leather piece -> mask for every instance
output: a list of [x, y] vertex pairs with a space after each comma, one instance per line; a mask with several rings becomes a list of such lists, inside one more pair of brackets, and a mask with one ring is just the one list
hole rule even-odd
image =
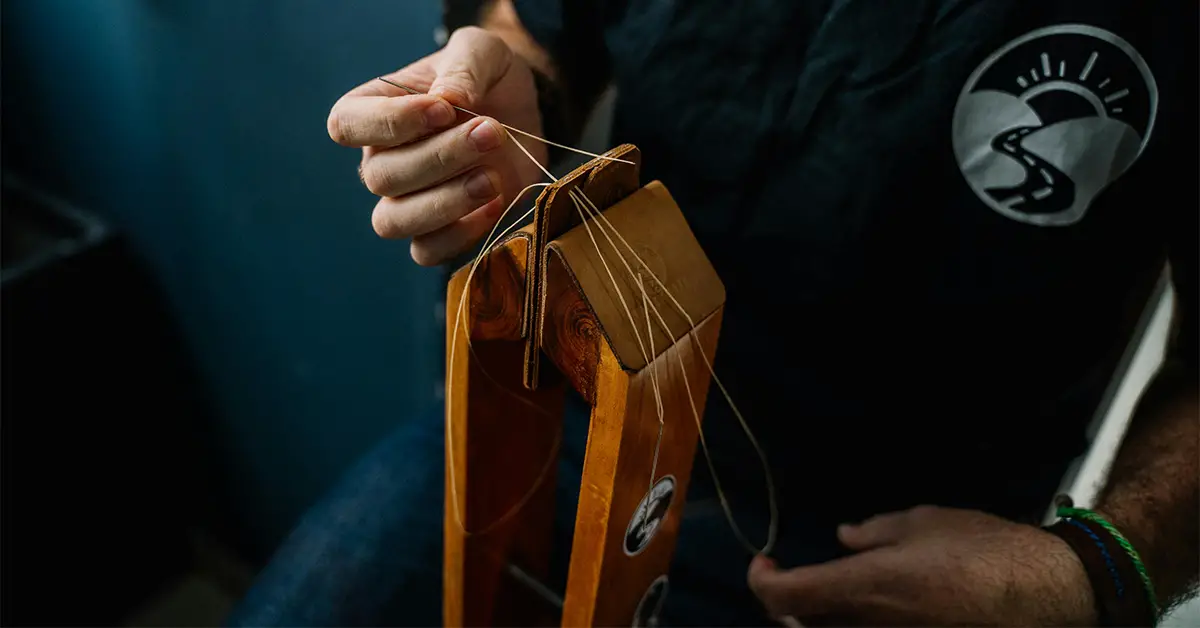
[[[527, 339], [523, 381], [526, 388], [536, 390], [540, 377], [540, 356], [545, 252], [546, 244], [579, 223], [578, 211], [570, 197], [570, 191], [582, 187], [590, 199], [594, 196], [615, 201], [635, 191], [640, 169], [640, 152], [632, 144], [624, 144], [606, 152], [605, 156], [633, 161], [633, 165], [608, 159], [595, 158], [572, 171], [544, 190], [535, 203], [533, 223], [534, 227], [530, 263], [527, 269], [527, 289], [524, 327]], [[595, 185], [589, 186], [593, 175], [611, 170], [631, 171], [623, 176], [600, 175]], [[601, 210], [607, 205], [595, 202]]]
[[[612, 230], [605, 223], [591, 224], [590, 232], [581, 224], [548, 245], [548, 253], [560, 255], [593, 312], [603, 334], [623, 368], [637, 372], [647, 365], [647, 352], [651, 360], [689, 331], [690, 325], [655, 279], [662, 282], [694, 322], [698, 323], [718, 309], [725, 301], [724, 286], [665, 186], [655, 180], [604, 212]], [[649, 301], [653, 306], [649, 315], [652, 333], [647, 328], [647, 312], [635, 278], [621, 261], [622, 255], [644, 284]], [[653, 273], [653, 278], [628, 251], [612, 229], [623, 236]], [[665, 333], [654, 309], [662, 316], [671, 334]], [[601, 233], [601, 227], [607, 230], [612, 243]]]

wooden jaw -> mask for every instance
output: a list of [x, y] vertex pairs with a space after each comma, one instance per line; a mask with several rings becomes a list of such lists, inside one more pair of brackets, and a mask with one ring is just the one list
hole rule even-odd
[[[447, 347], [456, 346], [447, 367], [448, 447], [444, 608], [446, 625], [548, 625], [558, 619], [517, 591], [504, 569], [511, 562], [538, 578], [546, 573], [553, 519], [553, 461], [561, 432], [564, 388], [568, 382], [593, 406], [568, 581], [560, 622], [564, 625], [636, 625], [635, 610], [653, 582], [668, 573], [697, 441], [696, 412], [702, 417], [710, 376], [701, 352], [714, 359], [723, 309], [724, 289], [664, 186], [656, 182], [638, 190], [636, 166], [596, 159], [548, 189], [539, 199], [534, 223], [493, 249], [476, 271], [468, 297], [466, 321], [453, 341], [454, 320], [469, 268], [456, 273], [449, 284]], [[604, 213], [604, 219], [581, 224], [569, 191], [580, 188]], [[627, 145], [608, 154], [637, 161], [636, 148]], [[655, 391], [655, 382], [662, 398], [662, 441]], [[614, 229], [633, 247], [641, 261], [631, 256]], [[557, 369], [539, 368], [542, 352]], [[657, 281], [661, 281], [688, 316], [683, 315]], [[698, 325], [691, 334], [688, 317]]]
[[[504, 575], [510, 563], [537, 577], [546, 577], [553, 526], [554, 466], [544, 463], [557, 458], [565, 387], [547, 378], [536, 392], [523, 387], [520, 374], [525, 345], [521, 332], [524, 303], [525, 268], [531, 239], [528, 233], [517, 233], [492, 251], [480, 264], [474, 276], [456, 341], [454, 320], [469, 268], [458, 271], [449, 282], [447, 305], [447, 442], [444, 535], [443, 616], [447, 626], [501, 625], [513, 621], [523, 625], [552, 625], [556, 614], [543, 608], [521, 584]], [[512, 507], [525, 501], [515, 513]]]
[[633, 164], [601, 159], [595, 159], [582, 165], [543, 191], [535, 203], [531, 247], [536, 253], [531, 257], [526, 276], [527, 280], [525, 330], [527, 340], [524, 370], [524, 385], [535, 390], [539, 384], [541, 336], [545, 305], [545, 278], [544, 271], [547, 243], [580, 224], [579, 210], [571, 196], [573, 192], [581, 192], [599, 208], [603, 209], [637, 190], [640, 166], [640, 153], [634, 145], [625, 144], [608, 152], [605, 156], [625, 159]]

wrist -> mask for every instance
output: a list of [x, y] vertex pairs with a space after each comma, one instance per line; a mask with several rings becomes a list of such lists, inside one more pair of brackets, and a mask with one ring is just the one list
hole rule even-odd
[[1078, 626], [1097, 626], [1100, 622], [1100, 616], [1097, 600], [1089, 574], [1081, 558], [1062, 537], [1046, 529], [1039, 529], [1049, 540], [1049, 548], [1046, 555], [1048, 567], [1053, 579], [1055, 590], [1046, 592], [1061, 603], [1058, 613], [1064, 624]]
[[1095, 512], [1063, 506], [1058, 509], [1059, 521], [1044, 529], [1063, 541], [1075, 555], [1087, 576], [1093, 598], [1093, 606], [1098, 625], [1105, 626], [1154, 626], [1157, 620], [1158, 612], [1154, 591], [1137, 552], [1128, 540], [1109, 522]]

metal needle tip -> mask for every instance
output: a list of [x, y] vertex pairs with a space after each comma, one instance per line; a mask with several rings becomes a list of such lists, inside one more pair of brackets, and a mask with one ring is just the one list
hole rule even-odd
[[423, 93], [415, 89], [405, 85], [397, 83], [388, 79], [381, 77], [377, 77], [377, 79], [388, 84], [401, 89], [405, 90], [412, 94], [420, 94]]

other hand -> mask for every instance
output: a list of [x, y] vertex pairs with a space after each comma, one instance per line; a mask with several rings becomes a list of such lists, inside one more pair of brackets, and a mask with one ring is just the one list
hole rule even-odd
[[[330, 137], [341, 145], [363, 148], [360, 176], [368, 190], [380, 197], [371, 217], [374, 229], [383, 238], [412, 238], [411, 255], [420, 265], [435, 265], [465, 250], [488, 233], [514, 196], [543, 175], [514, 144], [510, 135], [497, 120], [538, 136], [542, 133], [535, 86], [529, 67], [498, 36], [477, 27], [457, 29], [443, 49], [385, 77], [428, 94], [414, 95], [375, 79], [348, 92], [333, 106], [327, 124]], [[539, 141], [523, 140], [523, 144], [542, 164], [546, 162], [547, 149]], [[477, 118], [455, 111], [451, 104], [482, 114]]]
[[747, 581], [773, 618], [793, 617], [804, 625], [1051, 625], [1095, 625], [1096, 619], [1091, 587], [1081, 562], [1064, 541], [1036, 527], [1012, 522], [982, 512], [922, 506], [906, 511], [879, 515], [857, 525], [841, 525], [837, 534], [844, 545], [858, 553], [823, 564], [780, 571], [770, 559], [760, 556], [751, 563]]

